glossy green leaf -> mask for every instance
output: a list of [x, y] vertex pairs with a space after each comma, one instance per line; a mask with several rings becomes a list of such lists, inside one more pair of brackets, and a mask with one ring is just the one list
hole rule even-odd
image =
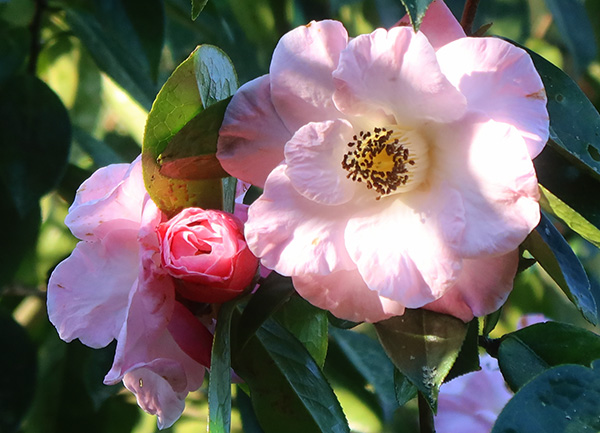
[[425, 310], [407, 310], [403, 316], [398, 316], [379, 322], [374, 325], [380, 340], [387, 354], [395, 365], [417, 388], [426, 398], [431, 407], [436, 411], [439, 388], [445, 378], [450, 371], [460, 351], [467, 332], [467, 325], [458, 318]]
[[[219, 96], [229, 97], [232, 88], [230, 71], [222, 66], [229, 61], [224, 53], [214, 46], [200, 46], [173, 72], [157, 96], [147, 120], [143, 144], [142, 158], [145, 184], [150, 195], [160, 209], [169, 214], [174, 214], [183, 208], [193, 206], [216, 209], [222, 208], [223, 185], [220, 178], [193, 180], [183, 180], [167, 176], [161, 172], [162, 168], [161, 161], [170, 141], [193, 119], [199, 117], [189, 128], [194, 133], [195, 122], [216, 127], [213, 114], [224, 108], [220, 103], [205, 115], [198, 115], [204, 111], [203, 96], [205, 101], [211, 102]], [[172, 158], [167, 160], [174, 168], [170, 173], [167, 169], [167, 174], [171, 175], [185, 169], [177, 166], [173, 158], [175, 150], [171, 147], [169, 151]], [[203, 79], [201, 84], [198, 80], [199, 69], [212, 76]], [[185, 143], [185, 137], [189, 138], [190, 130], [185, 129], [180, 139]], [[210, 70], [211, 65], [216, 65], [214, 71]], [[203, 55], [208, 59], [202, 60]], [[226, 76], [220, 77], [223, 72]]]
[[57, 185], [65, 169], [71, 141], [71, 127], [68, 114], [60, 99], [56, 95], [45, 83], [33, 76], [25, 75], [11, 78], [0, 90], [0, 141], [4, 155], [0, 159], [0, 179], [9, 193], [9, 197], [4, 199], [11, 200], [22, 217], [38, 207], [38, 200]]
[[232, 300], [221, 305], [218, 315], [216, 328], [215, 330], [211, 355], [210, 377], [208, 391], [208, 402], [209, 408], [208, 429], [209, 433], [229, 433], [231, 422], [231, 348], [230, 337], [231, 321], [237, 300]]
[[600, 377], [599, 365], [592, 369], [576, 365], [563, 365], [548, 370], [538, 376], [524, 386], [508, 403], [500, 414], [493, 428], [492, 433], [534, 432], [539, 433], [572, 432], [595, 432], [600, 431]]
[[0, 380], [0, 431], [4, 433], [16, 432], [23, 418], [32, 402], [36, 383], [36, 351], [26, 331], [6, 313], [0, 311], [0, 347], [2, 347], [2, 356], [0, 356], [0, 366], [2, 373]]
[[265, 433], [304, 433], [308, 432], [323, 433], [348, 433], [349, 429], [345, 417], [334, 393], [317, 364], [303, 345], [289, 332], [275, 321], [269, 318], [242, 351], [234, 359], [234, 370], [242, 377], [249, 388], [254, 411]]
[[[406, 9], [409, 15], [411, 23], [415, 31], [418, 31], [422, 21], [429, 6], [433, 0], [401, 0]], [[400, 19], [401, 17], [397, 18]]]
[[410, 380], [397, 369], [394, 369], [394, 388], [396, 396], [396, 400], [399, 406], [403, 406], [411, 400], [417, 397], [418, 392], [417, 389]]
[[[378, 342], [364, 334], [354, 331], [331, 328], [331, 335], [347, 359], [355, 368], [374, 392], [382, 411], [384, 419], [390, 419], [394, 411], [398, 406], [396, 395], [395, 382], [392, 380], [395, 368]], [[400, 393], [404, 399], [410, 390], [404, 386]], [[412, 388], [416, 394], [416, 389]]]
[[567, 158], [592, 174], [596, 179], [600, 179], [600, 114], [573, 80], [561, 70], [534, 52], [528, 50], [544, 84], [548, 100], [547, 106], [550, 118], [550, 138], [549, 145], [554, 147]]
[[[164, 36], [164, 12], [162, 0], [146, 0], [87, 0], [76, 4], [80, 6], [67, 10], [66, 18], [72, 30], [83, 43], [98, 66], [109, 75], [145, 108], [150, 108], [157, 90], [156, 83]], [[141, 9], [144, 13], [140, 14]]]
[[590, 282], [580, 261], [560, 233], [542, 212], [540, 223], [524, 242], [524, 246], [546, 271], [581, 312], [584, 317], [592, 324], [596, 324], [598, 319], [597, 305], [591, 291]]
[[243, 430], [244, 433], [264, 433], [253, 410], [251, 399], [239, 385], [236, 391], [236, 406], [240, 414]]
[[574, 58], [576, 67], [579, 72], [583, 71], [596, 56], [597, 50], [595, 42], [595, 36], [585, 8], [584, 0], [546, 0], [546, 4], [551, 13], [558, 28], [569, 51]]
[[506, 380], [513, 390], [517, 390], [534, 377], [548, 368], [562, 364], [580, 364], [589, 367], [594, 360], [600, 358], [600, 336], [576, 326], [555, 322], [548, 322], [533, 325], [509, 334], [502, 338], [498, 351], [499, 365]]
[[289, 277], [284, 277], [272, 271], [267, 277], [261, 280], [259, 287], [252, 296], [245, 308], [238, 323], [237, 338], [237, 346], [242, 350], [249, 340], [268, 318], [272, 316], [275, 312], [285, 304], [295, 292], [295, 290]]
[[457, 358], [452, 367], [452, 368], [445, 379], [446, 382], [463, 375], [480, 369], [479, 356], [479, 347], [478, 343], [479, 333], [479, 320], [475, 317], [468, 325], [467, 332], [459, 353]]
[[553, 214], [567, 224], [571, 229], [596, 246], [600, 248], [600, 229], [589, 222], [581, 215], [557, 197], [544, 187], [540, 185], [540, 193], [541, 191], [540, 204], [542, 209]]
[[208, 2], [208, 0], [191, 0], [191, 18], [192, 20], [196, 20], [196, 19], [202, 11]]
[[204, 107], [208, 107], [233, 95], [237, 89], [238, 85], [238, 81], [234, 66], [228, 56], [220, 49], [211, 45], [203, 45], [198, 48], [197, 55], [193, 58], [195, 74], [202, 103]]

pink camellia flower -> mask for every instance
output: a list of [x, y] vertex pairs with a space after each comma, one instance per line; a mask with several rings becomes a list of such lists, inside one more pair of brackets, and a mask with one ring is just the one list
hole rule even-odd
[[243, 235], [243, 224], [237, 217], [222, 211], [187, 208], [174, 217], [158, 226], [159, 239], [163, 266], [171, 276], [183, 280], [177, 286], [178, 292], [187, 298], [198, 302], [221, 303], [229, 300], [240, 294], [251, 283], [258, 265], [258, 259], [249, 251]]
[[348, 320], [378, 321], [423, 306], [468, 320], [498, 309], [511, 289], [518, 261], [517, 248], [539, 221], [538, 186], [531, 159], [541, 151], [548, 137], [548, 117], [543, 85], [527, 53], [500, 39], [467, 37], [443, 1], [433, 1], [418, 33], [406, 25], [349, 39], [345, 28], [336, 21], [311, 22], [284, 35], [274, 51], [269, 74], [243, 85], [229, 104], [220, 133], [217, 156], [229, 174], [264, 188], [263, 193], [250, 207], [245, 232], [250, 249], [260, 258], [263, 265], [291, 278], [298, 292], [310, 302]]
[[441, 386], [438, 401], [438, 410], [434, 420], [437, 433], [490, 433], [495, 422], [500, 412], [513, 395], [507, 387], [499, 368], [497, 360], [486, 354], [480, 358], [481, 370], [458, 377]]
[[80, 240], [70, 257], [58, 265], [51, 276], [48, 287], [48, 313], [61, 338], [67, 342], [77, 338], [84, 344], [94, 348], [104, 347], [117, 338], [117, 346], [113, 365], [103, 381], [107, 384], [114, 384], [122, 380], [125, 386], [136, 395], [138, 403], [146, 412], [157, 415], [159, 428], [169, 427], [178, 419], [184, 408], [185, 396], [202, 385], [205, 367], [209, 367], [212, 335], [192, 313], [176, 300], [173, 278], [161, 267], [157, 227], [165, 218], [150, 199], [144, 187], [140, 158], [130, 164], [116, 164], [100, 169], [80, 186], [65, 222], [73, 234]]

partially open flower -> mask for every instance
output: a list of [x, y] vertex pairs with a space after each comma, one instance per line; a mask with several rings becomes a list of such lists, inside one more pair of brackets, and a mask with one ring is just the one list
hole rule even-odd
[[243, 85], [229, 104], [220, 134], [218, 156], [224, 168], [232, 175], [265, 188], [263, 195], [250, 207], [245, 238], [264, 266], [292, 278], [297, 291], [309, 301], [345, 319], [375, 321], [403, 313], [405, 307], [418, 308], [436, 301], [430, 308], [466, 319], [494, 311], [506, 300], [517, 266], [517, 248], [539, 221], [537, 180], [531, 159], [541, 151], [548, 137], [548, 118], [543, 84], [526, 52], [498, 38], [468, 38], [442, 0], [433, 1], [423, 21], [423, 32], [404, 26], [378, 30], [349, 40], [345, 28], [336, 21], [314, 22], [285, 34], [274, 51], [269, 74]]
[[240, 294], [251, 282], [258, 266], [258, 260], [249, 250], [243, 236], [243, 224], [238, 218], [225, 212], [214, 210], [205, 210], [198, 208], [186, 208], [173, 218], [159, 225], [158, 230], [162, 262], [168, 273], [182, 282], [176, 288], [184, 297], [198, 302], [221, 303], [229, 300]]

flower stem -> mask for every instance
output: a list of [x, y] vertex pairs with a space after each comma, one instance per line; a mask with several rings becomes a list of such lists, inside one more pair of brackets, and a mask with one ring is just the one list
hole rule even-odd
[[479, 0], [466, 0], [461, 19], [461, 25], [467, 36], [471, 36], [473, 33], [472, 28], [476, 13], [479, 2]]
[[30, 34], [31, 32], [30, 53], [27, 68], [27, 73], [34, 75], [36, 74], [37, 64], [38, 57], [41, 49], [40, 37], [42, 22], [42, 15], [47, 6], [47, 0], [35, 0], [35, 9], [33, 19], [29, 26]]
[[424, 395], [420, 392], [418, 392], [419, 425], [420, 426], [419, 433], [435, 433], [434, 419], [432, 410]]

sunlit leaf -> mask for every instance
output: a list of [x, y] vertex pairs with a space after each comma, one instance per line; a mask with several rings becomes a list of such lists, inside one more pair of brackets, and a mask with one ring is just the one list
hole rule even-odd
[[540, 186], [541, 197], [540, 202], [541, 207], [547, 212], [550, 212], [563, 221], [574, 231], [596, 246], [600, 248], [600, 229], [592, 224], [577, 212], [545, 188], [545, 187]]
[[499, 365], [507, 382], [513, 390], [517, 390], [527, 382], [548, 368], [562, 364], [580, 364], [589, 367], [594, 360], [600, 358], [600, 336], [576, 326], [555, 322], [538, 323], [506, 335], [502, 339], [498, 351]]
[[230, 337], [231, 321], [237, 300], [233, 300], [221, 305], [219, 312], [215, 331], [211, 356], [210, 376], [208, 392], [209, 416], [209, 433], [229, 433], [231, 422], [231, 348]]
[[7, 433], [16, 432], [33, 399], [36, 382], [36, 353], [35, 348], [25, 330], [6, 313], [0, 310], [0, 346], [3, 354], [0, 358], [0, 367], [3, 375], [0, 381], [0, 431]]
[[542, 213], [541, 220], [538, 226], [528, 237], [524, 242], [524, 246], [534, 257], [577, 307], [585, 318], [593, 324], [597, 323], [597, 305], [592, 294], [589, 280], [581, 263], [566, 241], [546, 216]]
[[429, 6], [433, 0], [401, 0], [406, 9], [409, 15], [411, 23], [415, 31], [418, 31], [422, 21]]
[[579, 71], [583, 71], [596, 56], [597, 50], [594, 33], [587, 14], [583, 0], [546, 0], [546, 4], [551, 12], [557, 26], [569, 51], [574, 58], [576, 66]]
[[375, 328], [386, 352], [396, 366], [417, 388], [426, 398], [431, 407], [436, 411], [439, 388], [445, 378], [450, 371], [459, 353], [467, 332], [467, 325], [459, 319], [451, 316], [432, 312], [427, 310], [420, 309], [416, 310], [407, 310], [403, 316], [398, 316], [376, 323]]
[[595, 432], [600, 431], [600, 379], [599, 364], [592, 369], [576, 365], [562, 365], [548, 370], [538, 376], [524, 386], [508, 403], [500, 414], [491, 433], [538, 432], [542, 433], [565, 432]]

